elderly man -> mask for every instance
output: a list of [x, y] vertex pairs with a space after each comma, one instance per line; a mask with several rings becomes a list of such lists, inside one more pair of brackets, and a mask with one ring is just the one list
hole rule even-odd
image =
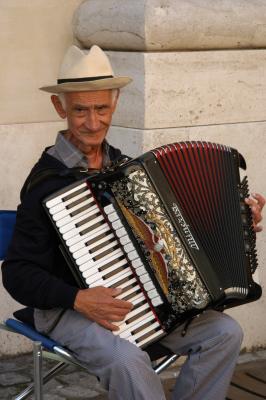
[[[87, 54], [73, 45], [67, 53], [63, 61], [57, 85], [41, 88], [53, 94], [51, 99], [56, 110], [60, 117], [67, 120], [67, 130], [59, 133], [55, 145], [46, 149], [28, 177], [21, 193], [21, 203], [18, 208], [16, 228], [7, 258], [2, 267], [3, 281], [5, 287], [18, 302], [34, 308], [34, 321], [36, 328], [72, 350], [77, 358], [88, 366], [88, 371], [99, 377], [101, 383], [108, 391], [109, 399], [116, 400], [161, 400], [165, 398], [159, 377], [153, 372], [148, 354], [112, 332], [118, 329], [115, 322], [123, 320], [132, 308], [132, 303], [116, 298], [122, 290], [99, 286], [93, 288], [79, 289], [59, 249], [59, 240], [44, 211], [41, 202], [43, 198], [75, 181], [76, 176], [71, 173], [77, 166], [80, 170], [97, 169], [107, 166], [121, 155], [120, 151], [107, 144], [106, 137], [117, 102], [120, 88], [132, 81], [127, 77], [115, 77], [108, 59], [102, 50], [94, 45]], [[185, 336], [181, 334], [184, 327], [180, 326], [160, 342], [174, 353], [188, 355], [177, 380], [173, 394], [173, 399], [184, 400], [220, 400], [224, 399], [237, 360], [242, 338], [241, 328], [234, 320], [225, 314], [209, 310], [192, 320]], [[252, 209], [255, 229], [260, 230], [261, 211], [266, 201], [260, 194], [246, 200]]]

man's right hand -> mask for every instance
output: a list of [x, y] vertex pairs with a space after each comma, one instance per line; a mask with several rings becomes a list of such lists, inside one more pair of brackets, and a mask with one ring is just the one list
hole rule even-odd
[[116, 288], [106, 288], [101, 286], [97, 287], [80, 290], [77, 294], [74, 305], [74, 309], [84, 315], [89, 319], [96, 322], [100, 325], [112, 331], [119, 330], [119, 328], [111, 322], [122, 321], [125, 317], [128, 312], [132, 310], [133, 306], [130, 302], [114, 298], [121, 293], [121, 289]]

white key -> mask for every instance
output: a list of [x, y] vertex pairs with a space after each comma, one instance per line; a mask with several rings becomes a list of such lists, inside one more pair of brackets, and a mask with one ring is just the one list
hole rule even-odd
[[164, 303], [163, 302], [160, 296], [156, 297], [152, 299], [151, 300], [152, 305], [155, 307], [160, 305]]
[[[95, 274], [89, 275], [89, 276], [85, 278], [87, 283], [91, 286], [92, 285], [96, 282], [98, 282], [102, 281], [104, 282], [100, 285], [106, 286], [105, 281], [106, 283], [107, 279], [103, 279], [106, 277], [100, 272], [95, 272]], [[115, 279], [116, 274], [114, 274], [109, 278]]]
[[126, 235], [124, 236], [119, 238], [119, 240], [121, 244], [121, 245], [125, 246], [123, 245], [127, 245], [126, 244], [131, 242], [131, 240], [128, 235]]
[[152, 281], [145, 283], [143, 286], [146, 291], [148, 291], [154, 289], [155, 289], [155, 287]]
[[104, 221], [104, 217], [101, 215], [99, 216], [79, 227], [67, 232], [64, 234], [62, 236], [65, 241], [70, 238], [75, 236], [84, 230], [90, 227], [99, 222]]
[[132, 331], [143, 325], [147, 322], [154, 320], [155, 317], [152, 311], [147, 312], [149, 313], [140, 316], [140, 317], [129, 323], [123, 322], [119, 326], [119, 331], [115, 331], [115, 333], [124, 338], [126, 338], [132, 334]]
[[94, 198], [92, 197], [88, 199], [87, 199], [79, 204], [78, 204], [70, 209], [65, 209], [57, 213], [52, 216], [53, 220], [56, 221], [63, 219], [68, 220], [72, 218], [70, 215], [72, 213], [75, 211], [76, 211], [85, 206], [87, 206], [89, 209], [89, 204], [91, 204], [94, 200]]
[[155, 289], [151, 289], [153, 290], [149, 290], [147, 293], [147, 294], [150, 300], [151, 299], [152, 299], [158, 296], [158, 291]]
[[87, 210], [86, 210], [84, 214], [78, 215], [72, 218], [71, 222], [67, 224], [60, 227], [59, 229], [60, 233], [64, 234], [70, 230], [77, 228], [76, 225], [77, 224], [82, 221], [86, 220], [86, 218], [90, 217], [98, 213], [99, 213], [99, 209], [97, 205], [96, 205]]
[[130, 302], [135, 306], [136, 305], [142, 301], [146, 301], [147, 303], [147, 301], [144, 295], [142, 294], [144, 293], [140, 293], [138, 294], [132, 298], [131, 298]]
[[134, 306], [134, 310], [137, 307], [139, 307], [141, 303], [146, 304], [148, 304], [147, 299], [146, 300], [145, 296], [141, 295], [144, 297], [138, 297], [138, 299], [136, 295], [134, 300], [132, 300], [132, 297], [130, 301]]
[[163, 336], [165, 335], [165, 332], [161, 329], [155, 332], [150, 336], [147, 337], [139, 342], [138, 342], [135, 344], [139, 347], [144, 346], [144, 344], [148, 343], [153, 341], [156, 337]]
[[87, 186], [86, 182], [83, 183], [58, 196], [48, 201], [47, 200], [46, 207], [49, 208], [50, 208], [59, 203], [63, 200], [62, 199], [71, 194], [83, 188], [86, 188]]
[[117, 213], [118, 212], [114, 212], [108, 215], [107, 216], [108, 220], [111, 222], [113, 222], [119, 219], [119, 217]]
[[120, 323], [114, 323], [118, 326], [124, 322], [124, 321], [128, 320], [144, 311], [147, 309], [150, 309], [150, 307], [148, 303], [146, 303], [140, 306], [137, 306], [137, 308], [134, 308], [132, 311], [127, 314], [123, 321], [118, 322]]
[[[140, 290], [140, 289], [139, 285], [135, 285], [137, 286], [132, 287], [126, 291], [125, 291], [118, 296], [115, 297], [118, 299], [122, 299], [128, 296], [133, 293], [135, 293]], [[130, 300], [131, 299], [127, 300], [130, 301]]]
[[89, 252], [76, 260], [76, 264], [80, 266], [81, 265], [90, 260], [103, 253], [107, 250], [111, 248], [111, 249], [115, 247], [118, 243], [116, 240], [114, 241], [109, 243], [102, 247], [96, 251], [92, 252]]
[[127, 232], [125, 228], [123, 227], [121, 228], [120, 228], [116, 230], [116, 235], [120, 238], [127, 235]]
[[99, 268], [108, 263], [122, 256], [123, 256], [123, 251], [122, 253], [121, 249], [117, 249], [105, 256], [96, 261], [92, 260], [90, 260], [85, 263], [79, 267], [79, 270], [82, 272], [91, 267], [92, 266], [96, 266]]
[[130, 252], [127, 254], [127, 255], [130, 261], [134, 260], [134, 259], [138, 258], [138, 253], [134, 250]]
[[71, 238], [66, 241], [66, 245], [68, 246], [71, 253], [73, 253], [77, 250], [85, 246], [87, 242], [106, 232], [110, 231], [111, 232], [109, 225], [107, 223], [103, 223], [103, 224], [95, 228], [88, 232], [84, 235], [79, 234]]
[[132, 276], [132, 272], [130, 268], [128, 267], [123, 270], [112, 276], [107, 279], [104, 279], [105, 283], [105, 287], [106, 285], [108, 287], [113, 285], [117, 282], [118, 282], [123, 279], [129, 276], [131, 277]]
[[86, 254], [91, 250], [96, 247], [100, 245], [103, 245], [104, 247], [104, 243], [107, 242], [107, 244], [109, 240], [114, 238], [115, 237], [113, 233], [111, 233], [96, 241], [89, 245], [85, 245], [81, 248], [73, 253], [73, 258], [76, 259]]
[[133, 335], [135, 340], [136, 340], [147, 334], [148, 332], [152, 331], [157, 328], [161, 326], [160, 325], [158, 321], [156, 319], [156, 321], [141, 331]]
[[141, 277], [140, 276], [147, 273], [146, 269], [143, 265], [142, 267], [139, 267], [135, 269], [135, 271], [137, 275], [137, 276]]
[[[151, 311], [146, 315], [142, 315], [141, 317], [134, 321], [129, 324], [125, 324], [121, 325], [119, 331], [114, 331], [120, 334], [118, 335], [122, 338], [126, 339], [127, 337], [132, 335], [132, 331], [140, 327], [148, 322], [153, 321], [155, 317], [152, 311]], [[137, 333], [139, 334], [134, 334], [134, 339], [136, 340], [138, 336], [139, 337], [143, 336], [142, 333]]]
[[[118, 274], [117, 274], [115, 278], [113, 277], [106, 280], [102, 279], [100, 279], [92, 283], [90, 286], [93, 287], [97, 286], [102, 285], [106, 287], [109, 287], [113, 285], [123, 279], [127, 277], [127, 276], [131, 276], [132, 273], [131, 270], [124, 270], [126, 271], [122, 271]], [[85, 281], [88, 283], [90, 283], [86, 281], [88, 280]]]
[[143, 276], [142, 274], [139, 278], [142, 284], [143, 282], [143, 284], [150, 281], [151, 280], [149, 274], [144, 274]]
[[92, 267], [82, 272], [82, 276], [85, 278], [89, 278], [87, 277], [94, 275], [95, 277], [98, 273], [99, 278], [102, 278], [107, 275], [107, 274], [112, 272], [125, 265], [127, 265], [127, 261], [126, 259], [122, 259], [109, 267], [104, 269], [105, 270], [101, 270], [96, 266], [97, 267]]
[[143, 264], [140, 258], [138, 258], [132, 261], [132, 266], [135, 268], [139, 268], [137, 267], [143, 266]]
[[[59, 228], [63, 226], [72, 222], [76, 218], [81, 217], [85, 215], [89, 212], [89, 210], [85, 210], [73, 217], [68, 216], [64, 218], [60, 219], [57, 221], [56, 222], [56, 226]], [[57, 215], [56, 213], [55, 217]], [[53, 217], [54, 219], [54, 216]]]
[[130, 285], [136, 283], [134, 282], [138, 282], [136, 278], [134, 276], [133, 278], [127, 281], [122, 284], [121, 283], [118, 287], [121, 289], [123, 289]]
[[122, 223], [120, 219], [117, 220], [112, 223], [112, 226], [115, 231], [122, 227], [123, 227]]
[[67, 208], [67, 206], [78, 200], [83, 198], [86, 196], [91, 196], [91, 191], [89, 190], [85, 190], [85, 191], [70, 199], [64, 202], [59, 203], [55, 205], [49, 209], [49, 213], [52, 215], [57, 213]]
[[113, 205], [114, 204], [110, 204], [106, 206], [103, 208], [104, 211], [107, 215], [115, 211], [115, 209]]
[[129, 253], [135, 250], [135, 248], [133, 244], [131, 243], [129, 243], [124, 246], [124, 251], [127, 253]]
[[144, 315], [143, 315], [137, 319], [128, 324], [127, 323], [123, 323], [119, 328], [120, 328], [119, 331], [114, 331], [121, 337], [125, 338], [128, 336], [130, 336], [132, 331], [140, 327], [146, 323], [151, 321], [154, 320], [155, 317], [152, 311], [151, 311]]

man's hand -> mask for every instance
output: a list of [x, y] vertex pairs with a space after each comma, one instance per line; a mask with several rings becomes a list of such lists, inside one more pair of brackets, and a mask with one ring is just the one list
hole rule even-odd
[[261, 225], [259, 225], [259, 221], [260, 223], [262, 219], [262, 210], [265, 204], [265, 198], [261, 195], [257, 193], [253, 193], [249, 198], [245, 199], [246, 204], [250, 206], [252, 214], [253, 221], [253, 225], [255, 232], [259, 232], [263, 229]]
[[100, 325], [112, 331], [120, 329], [115, 325], [111, 323], [121, 321], [124, 319], [128, 312], [132, 310], [133, 306], [130, 302], [114, 298], [121, 293], [121, 289], [107, 288], [100, 286], [97, 287], [80, 290], [77, 294], [74, 305], [74, 309], [84, 315], [89, 319], [96, 322]]

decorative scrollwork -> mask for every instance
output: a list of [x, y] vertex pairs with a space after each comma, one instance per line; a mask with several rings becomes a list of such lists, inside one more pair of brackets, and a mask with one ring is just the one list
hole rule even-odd
[[[160, 199], [154, 189], [146, 173], [140, 167], [136, 167], [130, 174], [119, 181], [112, 184], [112, 190], [142, 250], [161, 287], [168, 299], [174, 312], [179, 314], [194, 308], [200, 309], [205, 308], [210, 301], [209, 295], [195, 267], [192, 263], [175, 230]], [[161, 246], [154, 246], [159, 242]]]

